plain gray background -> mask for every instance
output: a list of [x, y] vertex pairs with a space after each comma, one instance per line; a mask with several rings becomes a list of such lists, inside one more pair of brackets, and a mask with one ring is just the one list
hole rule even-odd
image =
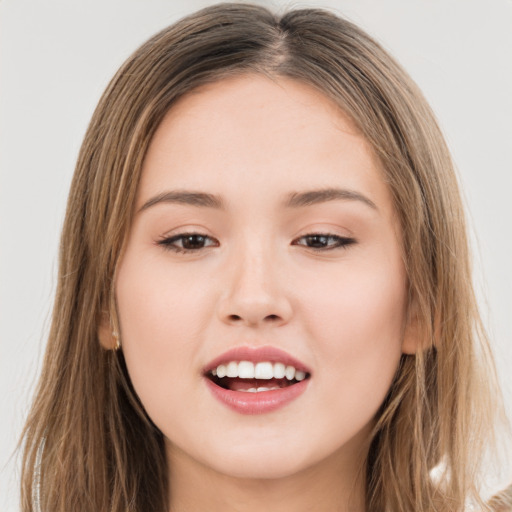
[[[118, 67], [135, 48], [155, 32], [196, 9], [215, 2], [194, 0], [0, 0], [0, 389], [0, 511], [17, 511], [18, 475], [16, 457], [12, 457], [41, 362], [55, 284], [58, 241], [68, 188], [82, 137], [99, 96]], [[317, 6], [331, 8], [355, 22], [379, 40], [401, 62], [419, 84], [438, 117], [457, 164], [467, 204], [475, 254], [475, 280], [486, 325], [490, 331], [510, 414], [512, 405], [512, 0], [333, 0], [297, 2], [256, 2], [281, 7]]]

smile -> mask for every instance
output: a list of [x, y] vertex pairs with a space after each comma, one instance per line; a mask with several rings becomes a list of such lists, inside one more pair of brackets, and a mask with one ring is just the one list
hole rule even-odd
[[[310, 372], [300, 363], [287, 354], [271, 347], [262, 347], [254, 349], [246, 347], [241, 347], [229, 352], [212, 362], [204, 373], [206, 384], [216, 399], [236, 412], [244, 414], [260, 414], [273, 411], [286, 405], [304, 392], [309, 382]], [[266, 360], [261, 360], [266, 356]]]

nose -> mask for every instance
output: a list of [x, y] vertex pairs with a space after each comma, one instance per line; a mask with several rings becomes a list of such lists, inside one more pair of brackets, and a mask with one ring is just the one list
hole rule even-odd
[[261, 327], [265, 325], [279, 326], [288, 323], [292, 315], [292, 307], [283, 285], [285, 270], [271, 250], [252, 250], [248, 249], [235, 254], [228, 264], [229, 268], [224, 282], [226, 286], [218, 303], [218, 313], [222, 322], [233, 325], [243, 325], [249, 327]]

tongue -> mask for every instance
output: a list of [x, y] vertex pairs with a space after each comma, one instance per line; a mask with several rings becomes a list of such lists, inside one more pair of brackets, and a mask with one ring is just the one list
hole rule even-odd
[[230, 378], [226, 378], [225, 383], [228, 389], [235, 391], [245, 391], [251, 388], [265, 387], [270, 388], [278, 387], [282, 388], [291, 385], [292, 383], [286, 379], [250, 379]]

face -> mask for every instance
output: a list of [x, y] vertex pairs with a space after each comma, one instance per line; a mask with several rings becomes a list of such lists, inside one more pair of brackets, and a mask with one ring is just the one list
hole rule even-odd
[[[367, 142], [349, 120], [329, 99], [307, 85], [283, 78], [272, 81], [256, 74], [222, 80], [185, 96], [170, 110], [154, 136], [144, 165], [131, 232], [118, 271], [116, 290], [123, 351], [132, 383], [149, 416], [165, 436], [169, 457], [204, 466], [221, 473], [241, 477], [281, 477], [334, 460], [353, 463], [355, 454], [361, 452], [375, 416], [391, 384], [402, 352], [409, 347], [405, 322], [406, 281], [397, 222], [382, 171]], [[290, 380], [282, 376], [283, 367], [292, 367]], [[226, 370], [231, 377], [220, 378]]]

